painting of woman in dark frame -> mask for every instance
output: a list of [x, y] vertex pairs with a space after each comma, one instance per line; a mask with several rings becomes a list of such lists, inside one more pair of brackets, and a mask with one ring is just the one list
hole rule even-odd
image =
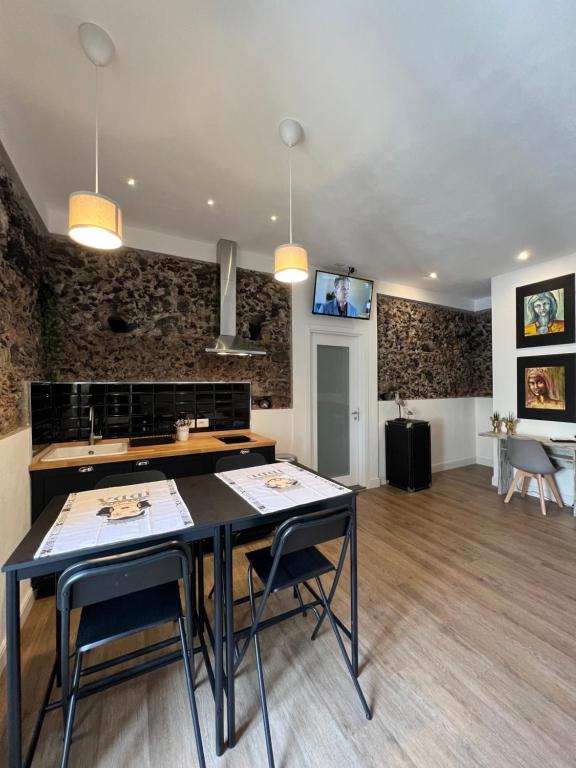
[[576, 420], [576, 354], [558, 354], [552, 355], [521, 357], [517, 358], [517, 414], [522, 419], [530, 419], [572, 422]]
[[569, 274], [516, 288], [516, 339], [518, 348], [573, 343], [575, 338], [575, 274]]

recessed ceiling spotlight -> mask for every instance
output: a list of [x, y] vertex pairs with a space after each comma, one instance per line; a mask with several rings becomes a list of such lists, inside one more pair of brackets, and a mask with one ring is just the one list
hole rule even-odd
[[517, 260], [524, 261], [526, 261], [531, 256], [530, 251], [526, 250], [522, 250], [517, 256]]
[[271, 215], [270, 218], [271, 221], [273, 222], [277, 221], [277, 215]]
[[438, 278], [438, 274], [436, 272], [432, 272], [427, 276], [431, 279], [436, 279]]
[[212, 206], [215, 204], [215, 201], [211, 198], [207, 200], [207, 205]]
[[131, 177], [127, 179], [127, 184], [132, 187], [134, 187], [136, 184], [136, 179], [132, 177]]

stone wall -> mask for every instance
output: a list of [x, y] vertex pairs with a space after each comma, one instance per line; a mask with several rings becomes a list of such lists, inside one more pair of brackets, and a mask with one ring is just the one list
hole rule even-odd
[[491, 396], [492, 390], [491, 310], [476, 313], [382, 295], [377, 295], [378, 354], [378, 380], [379, 398], [388, 399], [398, 390], [405, 399], [426, 399], [480, 396]]
[[38, 288], [41, 278], [43, 239], [28, 212], [28, 204], [17, 190], [8, 168], [0, 156], [0, 436], [23, 424], [25, 418], [23, 393], [25, 380], [42, 376], [40, 345], [41, 328], [38, 298]]
[[111, 252], [93, 252], [75, 245], [64, 239], [50, 238], [46, 256], [46, 274], [49, 278], [54, 300], [54, 341], [49, 362], [52, 378], [59, 381], [87, 380], [251, 381], [254, 406], [260, 397], [270, 397], [274, 408], [291, 407], [291, 296], [289, 288], [277, 282], [271, 274], [239, 269], [237, 276], [237, 322], [239, 336], [259, 340], [268, 353], [265, 357], [239, 358], [208, 355], [204, 350], [219, 333], [219, 267], [214, 264], [129, 249]]

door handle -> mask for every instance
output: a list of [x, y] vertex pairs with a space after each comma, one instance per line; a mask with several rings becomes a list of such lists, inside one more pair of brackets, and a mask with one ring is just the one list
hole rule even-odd
[[360, 409], [358, 408], [350, 413], [352, 414], [351, 415], [355, 417], [353, 418], [357, 421], [359, 421], [360, 415]]
[[95, 469], [94, 468], [93, 466], [80, 466], [78, 470], [79, 473], [86, 473], [91, 472]]
[[140, 460], [136, 462], [136, 466], [139, 467], [144, 466], [148, 466], [150, 462], [148, 461], [150, 460]]

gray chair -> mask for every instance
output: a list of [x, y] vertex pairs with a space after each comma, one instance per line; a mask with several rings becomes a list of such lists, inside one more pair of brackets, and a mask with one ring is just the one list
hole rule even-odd
[[550, 460], [541, 443], [537, 440], [514, 438], [508, 437], [507, 442], [508, 461], [516, 471], [504, 501], [508, 504], [517, 487], [521, 496], [525, 497], [531, 479], [535, 479], [538, 485], [541, 511], [546, 516], [546, 510], [543, 480], [545, 478], [559, 507], [563, 509], [563, 504], [554, 475], [558, 471]]

